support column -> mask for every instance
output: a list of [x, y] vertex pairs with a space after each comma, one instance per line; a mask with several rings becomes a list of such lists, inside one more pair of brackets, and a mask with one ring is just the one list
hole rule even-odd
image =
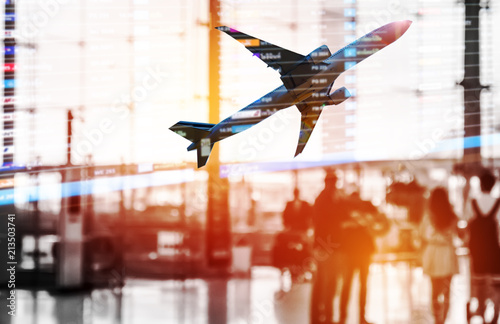
[[469, 168], [481, 164], [481, 107], [480, 100], [481, 91], [488, 87], [481, 85], [480, 80], [480, 0], [464, 0], [465, 9], [464, 68], [464, 79], [460, 84], [464, 89], [464, 152], [463, 161]]
[[80, 186], [81, 176], [81, 168], [69, 168], [63, 172], [63, 185], [61, 209], [58, 232], [60, 240], [57, 256], [57, 271], [56, 273], [57, 287], [61, 289], [81, 288], [83, 284], [83, 216], [80, 204], [82, 191]]
[[[212, 153], [207, 165], [207, 170], [209, 174], [207, 193], [208, 197], [207, 216], [207, 234], [206, 238], [207, 250], [207, 259], [209, 266], [222, 268], [226, 268], [230, 265], [231, 259], [231, 245], [230, 220], [228, 198], [228, 180], [220, 178], [219, 143], [213, 147]], [[209, 123], [215, 124], [219, 122], [220, 116], [220, 46], [219, 42], [220, 32], [214, 28], [220, 25], [220, 0], [210, 0], [209, 50]]]
[[71, 151], [72, 127], [73, 117], [71, 111], [68, 111], [67, 148], [67, 163], [65, 167], [61, 172], [62, 177], [61, 182], [63, 187], [58, 229], [59, 240], [56, 263], [56, 284], [59, 289], [64, 289], [81, 288], [84, 282], [83, 263], [84, 254], [83, 247], [83, 215], [81, 207], [81, 195], [83, 194], [81, 184], [82, 176], [80, 167], [74, 167], [71, 162]]

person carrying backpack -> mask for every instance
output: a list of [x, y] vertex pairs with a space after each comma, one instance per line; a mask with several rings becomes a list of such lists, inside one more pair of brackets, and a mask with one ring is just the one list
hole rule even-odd
[[468, 244], [471, 258], [471, 276], [474, 282], [471, 286], [471, 297], [475, 297], [478, 301], [478, 306], [477, 313], [483, 317], [486, 306], [486, 300], [489, 295], [495, 295], [493, 302], [495, 303], [494, 322], [498, 319], [500, 304], [500, 298], [499, 293], [493, 290], [493, 277], [500, 277], [500, 249], [498, 219], [497, 215], [500, 208], [500, 199], [496, 199], [491, 196], [491, 191], [497, 181], [494, 176], [489, 170], [485, 170], [480, 177], [481, 194], [476, 199], [472, 199], [471, 204], [473, 218], [469, 221], [468, 228], [469, 240]]

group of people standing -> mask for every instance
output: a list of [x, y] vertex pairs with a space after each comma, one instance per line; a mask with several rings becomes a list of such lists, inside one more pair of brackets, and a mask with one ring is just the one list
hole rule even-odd
[[[309, 226], [306, 215], [313, 215], [312, 222], [314, 231], [313, 258], [316, 264], [316, 272], [312, 288], [310, 316], [311, 324], [324, 323], [333, 323], [333, 303], [338, 283], [342, 280], [339, 315], [340, 323], [346, 322], [353, 273], [359, 270], [359, 324], [369, 324], [365, 317], [368, 272], [375, 246], [374, 237], [388, 231], [390, 225], [388, 220], [371, 202], [362, 200], [356, 192], [347, 196], [337, 188], [337, 175], [330, 171], [325, 178], [325, 186], [312, 207], [300, 200], [298, 190], [295, 191], [295, 199], [288, 203], [283, 216], [285, 227], [289, 229], [304, 230]], [[443, 324], [447, 318], [450, 302], [450, 288], [453, 275], [458, 273], [459, 269], [455, 243], [459, 233], [459, 220], [449, 199], [448, 191], [442, 186], [433, 189], [427, 202], [427, 211], [419, 227], [422, 252], [422, 264], [424, 272], [430, 277], [432, 291], [431, 295], [432, 309], [436, 324]], [[494, 175], [489, 171], [485, 171], [480, 177], [482, 195], [470, 201], [470, 218], [465, 237], [460, 238], [469, 246], [471, 257], [471, 272], [480, 278], [479, 283], [471, 291], [471, 296], [477, 298], [479, 307], [477, 313], [483, 316], [486, 303], [486, 286], [491, 284], [491, 278], [500, 275], [500, 250], [498, 230], [497, 213], [500, 208], [500, 200], [493, 198], [490, 193], [496, 182]], [[494, 320], [498, 319], [498, 310], [500, 306], [500, 293], [494, 297], [495, 311]], [[300, 220], [295, 215], [302, 215]]]
[[435, 188], [431, 193], [428, 206], [428, 212], [421, 225], [422, 257], [423, 272], [431, 278], [432, 295], [431, 295], [432, 309], [436, 324], [444, 324], [448, 314], [450, 303], [450, 288], [453, 275], [459, 273], [459, 268], [454, 241], [460, 240], [468, 247], [470, 256], [471, 298], [467, 304], [467, 313], [470, 314], [470, 302], [474, 297], [477, 301], [477, 308], [475, 314], [482, 317], [484, 323], [487, 298], [494, 303], [494, 313], [490, 323], [497, 323], [499, 315], [500, 303], [500, 294], [499, 287], [495, 287], [495, 280], [500, 279], [500, 240], [498, 222], [498, 213], [500, 205], [500, 199], [495, 198], [490, 194], [496, 182], [496, 178], [491, 171], [485, 169], [479, 176], [481, 192], [467, 202], [464, 215], [469, 221], [458, 227], [459, 220], [449, 199], [447, 190], [442, 187]]
[[[360, 323], [368, 323], [365, 319], [365, 311], [368, 273], [372, 255], [375, 251], [374, 236], [386, 231], [389, 227], [389, 222], [372, 203], [361, 199], [358, 193], [354, 192], [349, 197], [337, 189], [337, 177], [335, 173], [331, 172], [325, 176], [325, 187], [319, 195], [312, 206], [300, 199], [298, 189], [294, 189], [294, 199], [287, 204], [283, 213], [283, 223], [288, 232], [277, 239], [277, 245], [284, 245], [281, 240], [299, 241], [299, 236], [307, 231], [311, 224], [314, 230], [314, 239], [312, 256], [316, 266], [316, 271], [311, 300], [311, 323], [330, 323], [333, 316], [333, 301], [338, 283], [343, 282], [340, 299], [340, 319], [343, 324], [347, 318], [347, 312], [353, 276], [355, 272], [359, 271], [360, 284], [359, 299], [359, 311]], [[289, 257], [303, 258], [305, 254], [295, 253]], [[280, 259], [288, 257], [281, 255]], [[288, 260], [283, 263], [291, 262]]]
[[316, 200], [313, 207], [314, 246], [313, 254], [317, 267], [316, 277], [313, 284], [311, 300], [311, 323], [331, 323], [333, 316], [333, 301], [337, 286], [341, 278], [343, 283], [340, 298], [340, 323], [345, 323], [346, 319], [352, 281], [354, 272], [359, 270], [359, 315], [360, 323], [366, 324], [365, 313], [368, 273], [372, 255], [375, 251], [374, 235], [387, 229], [388, 225], [387, 219], [370, 202], [361, 200], [357, 192], [347, 196], [340, 193], [336, 187], [337, 177], [334, 173], [328, 173], [325, 179], [325, 187]]

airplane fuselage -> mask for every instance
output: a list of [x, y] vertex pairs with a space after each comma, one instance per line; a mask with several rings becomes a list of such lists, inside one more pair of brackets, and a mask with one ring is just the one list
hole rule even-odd
[[206, 138], [210, 138], [212, 143], [216, 142], [237, 134], [253, 126], [277, 112], [281, 110], [302, 102], [317, 102], [319, 107], [326, 102], [324, 99], [336, 79], [343, 71], [339, 72], [339, 65], [337, 61], [330, 64], [321, 63], [313, 65], [310, 69], [318, 72], [310, 77], [302, 84], [290, 91], [283, 85], [280, 86], [219, 123], [215, 126]]

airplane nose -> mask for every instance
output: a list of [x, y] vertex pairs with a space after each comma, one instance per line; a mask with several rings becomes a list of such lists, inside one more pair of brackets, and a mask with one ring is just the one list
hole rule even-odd
[[408, 20], [402, 20], [404, 21], [400, 21], [399, 24], [402, 31], [402, 33], [406, 32], [406, 31], [410, 26], [412, 23], [412, 21]]

